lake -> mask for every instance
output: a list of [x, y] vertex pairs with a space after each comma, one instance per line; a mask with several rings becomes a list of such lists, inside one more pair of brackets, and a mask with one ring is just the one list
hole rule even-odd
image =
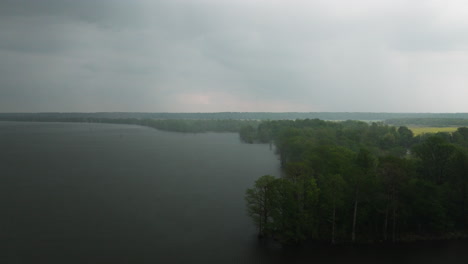
[[468, 263], [468, 242], [462, 241], [421, 243], [408, 245], [319, 248], [281, 249], [278, 245], [259, 242], [256, 237], [256, 229], [246, 214], [244, 198], [245, 190], [250, 187], [259, 176], [267, 174], [278, 176], [280, 171], [278, 158], [267, 145], [241, 143], [236, 133], [221, 133], [187, 134], [165, 132], [139, 126], [84, 123], [56, 123], [0, 122], [0, 247], [0, 263], [311, 263], [341, 263], [346, 262], [379, 263]]

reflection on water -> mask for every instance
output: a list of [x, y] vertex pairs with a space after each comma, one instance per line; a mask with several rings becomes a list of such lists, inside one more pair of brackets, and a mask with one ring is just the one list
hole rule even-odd
[[436, 243], [398, 247], [321, 248], [281, 249], [277, 244], [258, 242], [252, 222], [246, 216], [243, 197], [246, 188], [250, 187], [257, 177], [266, 174], [279, 175], [279, 162], [268, 145], [250, 145], [240, 143], [237, 134], [228, 133], [186, 134], [163, 132], [148, 128], [122, 125], [0, 122], [0, 209], [0, 263], [254, 263], [341, 263], [345, 262], [416, 263], [467, 263], [466, 242]]

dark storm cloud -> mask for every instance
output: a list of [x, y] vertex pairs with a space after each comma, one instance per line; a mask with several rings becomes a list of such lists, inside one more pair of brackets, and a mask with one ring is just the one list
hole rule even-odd
[[0, 1], [0, 111], [297, 111], [467, 111], [463, 98], [468, 96], [466, 73], [468, 69], [467, 4], [461, 1], [293, 1], [181, 1], [41, 0], [11, 1]]

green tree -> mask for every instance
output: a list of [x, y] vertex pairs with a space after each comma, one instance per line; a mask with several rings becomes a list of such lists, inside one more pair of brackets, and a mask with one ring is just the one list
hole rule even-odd
[[314, 215], [314, 209], [317, 203], [319, 190], [314, 179], [309, 177], [302, 177], [299, 181], [293, 183], [290, 179], [284, 178], [277, 179], [274, 184], [274, 192], [272, 201], [273, 205], [272, 220], [272, 228], [274, 237], [284, 244], [295, 244], [300, 242], [309, 237], [314, 237], [316, 230], [316, 219]]
[[413, 142], [413, 137], [414, 137], [413, 133], [408, 127], [404, 126], [400, 126], [398, 129], [399, 140], [399, 144], [407, 149], [410, 148], [410, 147]]
[[336, 241], [336, 228], [337, 210], [343, 206], [345, 197], [344, 192], [346, 187], [346, 183], [340, 174], [330, 174], [326, 175], [321, 175], [319, 178], [320, 187], [321, 205], [324, 210], [328, 212], [330, 216], [331, 228], [331, 242], [333, 245]]
[[371, 179], [375, 171], [376, 161], [370, 152], [366, 149], [361, 148], [357, 156], [355, 162], [357, 169], [352, 175], [351, 180], [352, 181], [351, 185], [354, 189], [354, 197], [353, 216], [351, 236], [352, 242], [356, 242], [356, 230], [359, 201], [363, 199], [362, 196], [364, 196], [366, 189], [369, 185], [371, 183]]
[[461, 147], [457, 147], [453, 156], [450, 162], [450, 176], [447, 183], [447, 187], [445, 195], [449, 199], [449, 203], [450, 209], [449, 211], [455, 220], [459, 228], [466, 228], [468, 224], [467, 212], [466, 205], [467, 207], [468, 191], [468, 157], [467, 150]]
[[255, 140], [256, 136], [256, 132], [254, 128], [250, 125], [246, 125], [246, 126], [241, 127], [239, 131], [239, 135], [242, 141], [248, 143], [252, 144]]
[[466, 127], [460, 127], [452, 134], [454, 142], [463, 147], [468, 148], [468, 128]]
[[455, 151], [455, 147], [442, 138], [443, 137], [433, 135], [427, 138], [421, 143], [417, 145], [413, 148], [413, 152], [420, 158], [421, 162], [421, 169], [426, 177], [430, 180], [438, 184], [442, 184], [448, 177], [450, 160]]
[[409, 231], [411, 233], [416, 233], [421, 235], [434, 234], [439, 234], [445, 230], [448, 225], [450, 225], [449, 220], [447, 217], [447, 211], [441, 202], [441, 188], [433, 182], [423, 179], [414, 178], [409, 180], [408, 184], [404, 191], [409, 214], [406, 220], [410, 226]]
[[262, 237], [266, 235], [268, 226], [272, 212], [273, 193], [274, 195], [273, 186], [276, 178], [270, 175], [264, 175], [258, 179], [255, 183], [254, 188], [247, 189], [245, 198], [247, 205], [247, 210], [248, 214], [253, 220], [259, 231], [259, 236]]
[[378, 176], [383, 188], [384, 203], [385, 205], [384, 214], [383, 237], [386, 241], [388, 237], [388, 227], [390, 214], [392, 218], [392, 241], [396, 242], [396, 237], [397, 213], [399, 205], [399, 198], [402, 187], [406, 184], [407, 176], [405, 160], [403, 159], [391, 156], [381, 157], [379, 161], [378, 170]]

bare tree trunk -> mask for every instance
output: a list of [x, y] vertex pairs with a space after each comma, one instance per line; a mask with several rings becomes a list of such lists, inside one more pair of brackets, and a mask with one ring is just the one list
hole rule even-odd
[[260, 224], [259, 238], [263, 238], [264, 236], [264, 229], [263, 224]]
[[465, 223], [466, 219], [466, 213], [465, 215], [466, 205], [466, 184], [463, 184], [462, 187], [462, 201], [461, 205], [462, 219], [462, 223]]
[[267, 208], [263, 207], [263, 214], [260, 214], [259, 232], [259, 236], [260, 238], [263, 237], [264, 229], [264, 225], [265, 213], [266, 209]]
[[332, 238], [331, 243], [334, 244], [335, 244], [335, 225], [336, 213], [336, 209], [335, 200], [333, 206], [332, 223]]
[[267, 222], [268, 216], [268, 212], [266, 208], [265, 210], [264, 217], [263, 222], [264, 220], [263, 225], [262, 235], [265, 235], [265, 229]]
[[396, 212], [397, 202], [396, 204], [397, 198], [396, 191], [394, 188], [393, 197], [393, 219], [392, 236], [392, 241], [395, 242], [396, 240]]
[[395, 242], [396, 240], [396, 206], [394, 206], [393, 209], [393, 220], [392, 241]]
[[352, 231], [352, 242], [355, 242], [356, 234], [356, 222], [357, 218], [358, 200], [358, 188], [356, 187], [355, 199], [354, 208], [353, 220]]
[[265, 228], [267, 223], [268, 215], [268, 200], [267, 195], [268, 191], [268, 187], [264, 187], [263, 191], [264, 195], [263, 200], [263, 213], [260, 217], [260, 226], [259, 224], [260, 230], [260, 237], [263, 237], [265, 234]]
[[385, 216], [384, 225], [383, 236], [385, 242], [387, 239], [388, 222], [388, 210], [389, 212], [388, 204], [385, 211]]

